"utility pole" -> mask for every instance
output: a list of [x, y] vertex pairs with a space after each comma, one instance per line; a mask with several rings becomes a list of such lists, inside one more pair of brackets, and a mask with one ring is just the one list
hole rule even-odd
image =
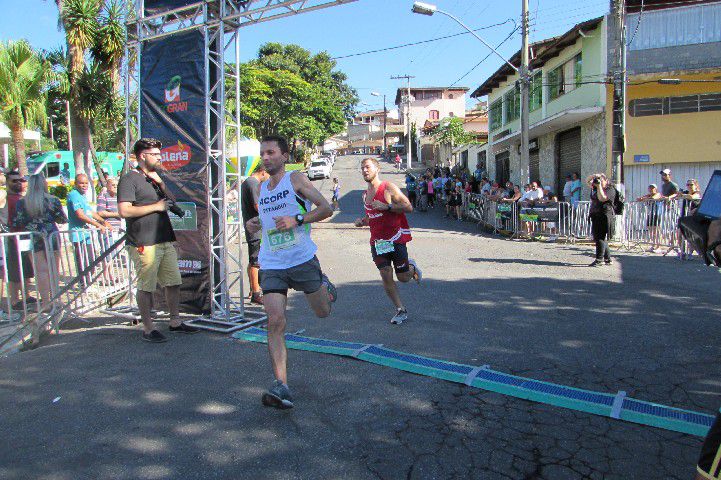
[[625, 0], [611, 0], [610, 11], [611, 26], [610, 30], [614, 36], [614, 47], [611, 54], [611, 74], [613, 82], [613, 110], [611, 179], [615, 185], [623, 182], [623, 157], [625, 150], [625, 108], [626, 86], [626, 39], [625, 16]]
[[530, 81], [529, 68], [529, 48], [528, 43], [529, 25], [528, 0], [522, 0], [522, 38], [521, 61], [521, 67], [519, 71], [520, 81], [520, 98], [521, 104], [520, 108], [521, 140], [520, 185], [530, 183], [529, 148], [529, 116], [530, 104], [529, 85]]
[[406, 112], [406, 145], [407, 167], [409, 169], [411, 169], [411, 159], [412, 155], [411, 148], [411, 136], [410, 113], [411, 98], [410, 79], [415, 78], [414, 76], [404, 75], [392, 76], [391, 79], [405, 79], [407, 82], [407, 90], [405, 98]]

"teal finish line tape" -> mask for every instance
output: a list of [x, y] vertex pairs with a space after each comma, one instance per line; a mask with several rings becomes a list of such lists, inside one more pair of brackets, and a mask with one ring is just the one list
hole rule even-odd
[[[512, 375], [492, 370], [485, 366], [471, 366], [392, 350], [379, 345], [339, 341], [300, 336], [295, 334], [286, 334], [287, 348], [344, 356], [417, 374], [441, 379], [523, 399], [664, 429], [699, 436], [705, 436], [715, 417], [707, 414], [667, 406], [631, 398], [619, 393], [613, 394], [580, 389]], [[253, 327], [233, 333], [234, 338], [248, 341], [266, 343], [266, 330]]]

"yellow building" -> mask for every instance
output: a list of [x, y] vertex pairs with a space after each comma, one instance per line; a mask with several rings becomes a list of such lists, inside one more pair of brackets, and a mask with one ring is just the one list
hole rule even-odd
[[[628, 2], [631, 11], [626, 20], [630, 43], [627, 54], [628, 85], [626, 92], [626, 151], [624, 157], [624, 179], [628, 199], [645, 193], [649, 183], [660, 183], [660, 169], [671, 168], [673, 180], [683, 188], [689, 178], [698, 179], [703, 190], [714, 169], [721, 169], [721, 26], [708, 23], [708, 19], [721, 18], [721, 2], [706, 2], [688, 7], [662, 8], [643, 12], [639, 24], [638, 2]], [[662, 84], [658, 80], [671, 78], [680, 80], [679, 84]], [[608, 159], [610, 163], [610, 107], [607, 121], [609, 137]], [[612, 105], [612, 89], [608, 87], [608, 106]]]

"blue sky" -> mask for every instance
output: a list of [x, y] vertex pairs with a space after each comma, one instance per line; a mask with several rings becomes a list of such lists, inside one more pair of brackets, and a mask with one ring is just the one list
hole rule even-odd
[[[464, 31], [459, 25], [441, 14], [431, 17], [412, 14], [410, 0], [359, 0], [352, 3], [243, 28], [241, 34], [243, 60], [254, 58], [260, 45], [268, 41], [299, 44], [313, 52], [326, 50], [333, 56], [341, 56], [459, 33]], [[360, 110], [382, 108], [382, 100], [369, 94], [374, 91], [386, 94], [389, 108], [402, 81], [389, 79], [393, 75], [413, 75], [412, 86], [448, 86], [465, 74], [489, 52], [483, 44], [469, 34], [440, 41], [373, 54], [338, 59], [338, 68], [348, 74], [350, 84], [357, 89], [361, 98]], [[26, 38], [34, 47], [50, 49], [63, 44], [63, 33], [57, 30], [57, 9], [53, 0], [0, 0], [0, 40]], [[488, 42], [496, 46], [514, 30], [512, 19], [518, 22], [520, 18], [521, 0], [436, 0], [437, 7], [458, 17], [472, 29], [508, 21], [504, 24], [477, 32]], [[576, 23], [607, 13], [609, 0], [529, 0], [531, 15], [531, 42], [562, 33]], [[475, 88], [500, 66], [501, 60], [493, 55], [455, 85]], [[520, 48], [520, 30], [498, 49], [507, 58]]]

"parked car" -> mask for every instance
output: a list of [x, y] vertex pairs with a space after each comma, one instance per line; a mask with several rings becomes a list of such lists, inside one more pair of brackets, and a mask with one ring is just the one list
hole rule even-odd
[[308, 169], [308, 178], [312, 180], [318, 178], [330, 178], [332, 168], [329, 162], [319, 159], [312, 162]]

